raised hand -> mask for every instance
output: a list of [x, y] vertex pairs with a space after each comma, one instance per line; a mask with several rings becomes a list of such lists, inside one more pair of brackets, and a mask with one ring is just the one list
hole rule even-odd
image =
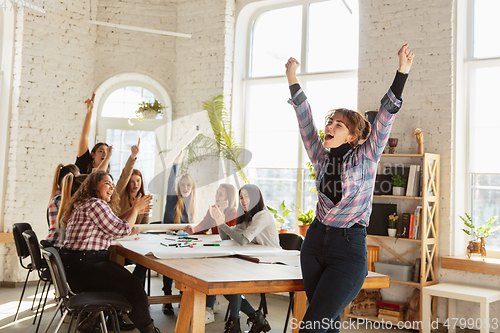
[[181, 160], [183, 152], [182, 150], [181, 150], [174, 160], [173, 164], [174, 162], [174, 164], [178, 164]]
[[224, 224], [225, 222], [225, 216], [222, 212], [217, 205], [211, 205], [213, 206], [209, 206], [209, 211], [211, 216], [215, 221], [218, 226]]
[[218, 206], [220, 210], [220, 211], [224, 212], [224, 211], [228, 206], [228, 200], [223, 201], [219, 206]]
[[132, 146], [131, 149], [131, 154], [132, 158], [134, 158], [138, 155], [140, 148], [139, 150], [140, 142], [140, 137], [137, 144]]
[[399, 67], [398, 71], [401, 73], [408, 74], [412, 65], [413, 58], [414, 56], [413, 52], [409, 49], [409, 43], [405, 43], [398, 52], [399, 63]]
[[186, 226], [183, 230], [184, 231], [190, 235], [193, 235], [195, 233], [194, 228], [190, 225]]
[[142, 194], [139, 194], [135, 199], [131, 207], [137, 210], [137, 212], [139, 212], [144, 209], [150, 205], [151, 205], [152, 197], [153, 196], [149, 195], [142, 196]]
[[298, 83], [298, 81], [296, 77], [296, 72], [300, 64], [295, 58], [291, 57], [290, 57], [285, 65], [286, 70], [286, 74], [288, 81], [289, 85], [294, 85], [292, 84]]
[[139, 235], [141, 230], [139, 227], [133, 226], [135, 227], [132, 227], [130, 235]]
[[92, 112], [94, 104], [95, 97], [95, 93], [94, 92], [91, 99], [87, 99], [85, 102], [85, 103], [87, 106], [87, 112]]

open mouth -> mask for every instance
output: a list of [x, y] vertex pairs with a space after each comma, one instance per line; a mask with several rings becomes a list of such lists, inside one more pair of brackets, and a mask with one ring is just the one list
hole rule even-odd
[[334, 135], [333, 137], [333, 134], [329, 133], [325, 133], [325, 141], [333, 139]]

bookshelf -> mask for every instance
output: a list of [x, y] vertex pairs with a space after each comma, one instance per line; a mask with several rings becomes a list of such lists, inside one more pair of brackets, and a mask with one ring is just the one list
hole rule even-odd
[[[420, 289], [420, 297], [422, 300], [422, 288], [431, 285], [437, 284], [438, 280], [438, 259], [439, 227], [439, 200], [440, 168], [440, 154], [425, 153], [423, 154], [383, 154], [381, 160], [383, 162], [396, 160], [405, 164], [415, 163], [415, 160], [422, 161], [422, 196], [418, 197], [383, 195], [374, 195], [374, 198], [389, 199], [397, 201], [402, 201], [413, 207], [422, 206], [421, 217], [421, 239], [397, 238], [397, 242], [407, 242], [411, 244], [409, 249], [403, 252], [396, 251], [394, 247], [394, 242], [396, 238], [387, 236], [367, 235], [367, 239], [371, 240], [381, 247], [381, 251], [385, 251], [392, 256], [389, 261], [399, 260], [406, 263], [415, 264], [404, 257], [419, 252], [420, 258], [420, 263], [419, 282], [407, 281], [390, 280], [391, 284], [406, 285], [409, 287], [416, 287]], [[345, 318], [361, 318], [370, 321], [381, 322], [379, 318], [371, 316], [367, 317], [353, 315], [349, 312], [350, 306], [345, 311]], [[432, 308], [433, 315], [436, 313], [436, 303], [434, 300]], [[420, 302], [420, 316], [417, 320], [421, 321], [422, 307], [422, 302]], [[412, 329], [421, 330], [420, 326]], [[392, 324], [397, 327], [397, 322]]]

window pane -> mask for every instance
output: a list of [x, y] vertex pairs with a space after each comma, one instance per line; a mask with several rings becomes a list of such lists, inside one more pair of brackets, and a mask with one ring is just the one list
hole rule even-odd
[[[111, 93], [103, 104], [102, 113], [102, 117], [127, 118], [135, 118], [136, 116], [135, 111], [137, 111], [141, 102], [154, 102], [156, 97], [148, 90], [142, 87], [136, 86], [125, 86], [127, 87], [120, 88]], [[162, 119], [162, 115], [158, 115], [156, 119]]]
[[500, 20], [498, 20], [498, 14], [500, 11], [500, 1], [496, 0], [474, 0], [474, 17], [473, 40], [473, 56], [476, 58], [500, 57], [500, 43], [495, 42], [500, 34]]
[[262, 13], [256, 20], [252, 32], [252, 44], [250, 70], [250, 76], [254, 77], [259, 76], [265, 76], [284, 75], [284, 65], [289, 57], [294, 57], [300, 60], [302, 17], [302, 6], [296, 6], [280, 9], [272, 10]]
[[359, 15], [358, 10], [357, 0], [348, 0], [344, 1], [329, 1], [310, 4], [309, 9], [309, 24], [308, 53], [307, 72], [319, 72], [345, 70], [355, 70], [358, 66], [358, 19]]
[[471, 90], [470, 131], [470, 160], [470, 171], [477, 173], [500, 173], [500, 154], [491, 154], [491, 145], [486, 143], [492, 143], [497, 141], [497, 135], [500, 131], [500, 106], [491, 97], [498, 95], [498, 86], [496, 79], [500, 73], [500, 67], [478, 68], [471, 74], [474, 78], [475, 85]]
[[294, 204], [296, 199], [297, 169], [261, 169], [249, 168], [248, 171], [249, 178], [252, 179], [252, 183], [259, 187], [263, 195], [264, 203], [278, 210], [278, 214], [281, 215], [282, 211], [278, 209], [283, 201], [285, 201], [285, 207], [293, 211], [283, 219], [287, 221], [282, 225], [288, 229], [294, 229], [295, 223], [295, 208]]
[[[493, 216], [500, 217], [500, 175], [484, 174], [472, 176], [472, 218], [477, 227], [483, 226], [485, 222]], [[486, 243], [487, 249], [498, 251], [500, 251], [500, 232], [497, 232], [488, 237]], [[493, 226], [499, 225], [500, 221], [497, 221]]]
[[289, 97], [289, 93], [287, 85], [281, 82], [274, 84], [249, 85], [247, 92], [246, 101], [247, 99], [245, 126], [246, 130], [245, 135], [246, 139], [245, 148], [249, 150], [252, 154], [252, 159], [249, 166], [256, 167], [279, 168], [297, 167], [299, 141], [297, 120], [293, 108], [286, 102]]
[[139, 136], [141, 138], [140, 151], [135, 164], [133, 168], [140, 170], [143, 176], [143, 180], [146, 188], [148, 183], [154, 178], [156, 132], [152, 131], [141, 131], [114, 129], [107, 129], [106, 143], [113, 146], [113, 153], [110, 162], [110, 172], [113, 176], [115, 184], [118, 180], [125, 165], [131, 153], [130, 146], [137, 144]]

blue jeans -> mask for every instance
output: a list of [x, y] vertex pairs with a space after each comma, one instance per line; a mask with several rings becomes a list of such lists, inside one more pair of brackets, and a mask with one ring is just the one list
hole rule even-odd
[[315, 219], [308, 229], [301, 251], [301, 266], [305, 290], [309, 302], [309, 306], [300, 325], [300, 332], [338, 332], [341, 324], [340, 314], [345, 308], [358, 294], [368, 273], [367, 264], [366, 228], [339, 228], [329, 227]]
[[255, 312], [256, 311], [250, 304], [242, 295], [238, 294], [234, 295], [224, 295], [225, 298], [229, 301], [230, 317], [231, 318], [235, 319], [239, 319], [239, 312], [241, 311], [247, 315], [247, 316]]

